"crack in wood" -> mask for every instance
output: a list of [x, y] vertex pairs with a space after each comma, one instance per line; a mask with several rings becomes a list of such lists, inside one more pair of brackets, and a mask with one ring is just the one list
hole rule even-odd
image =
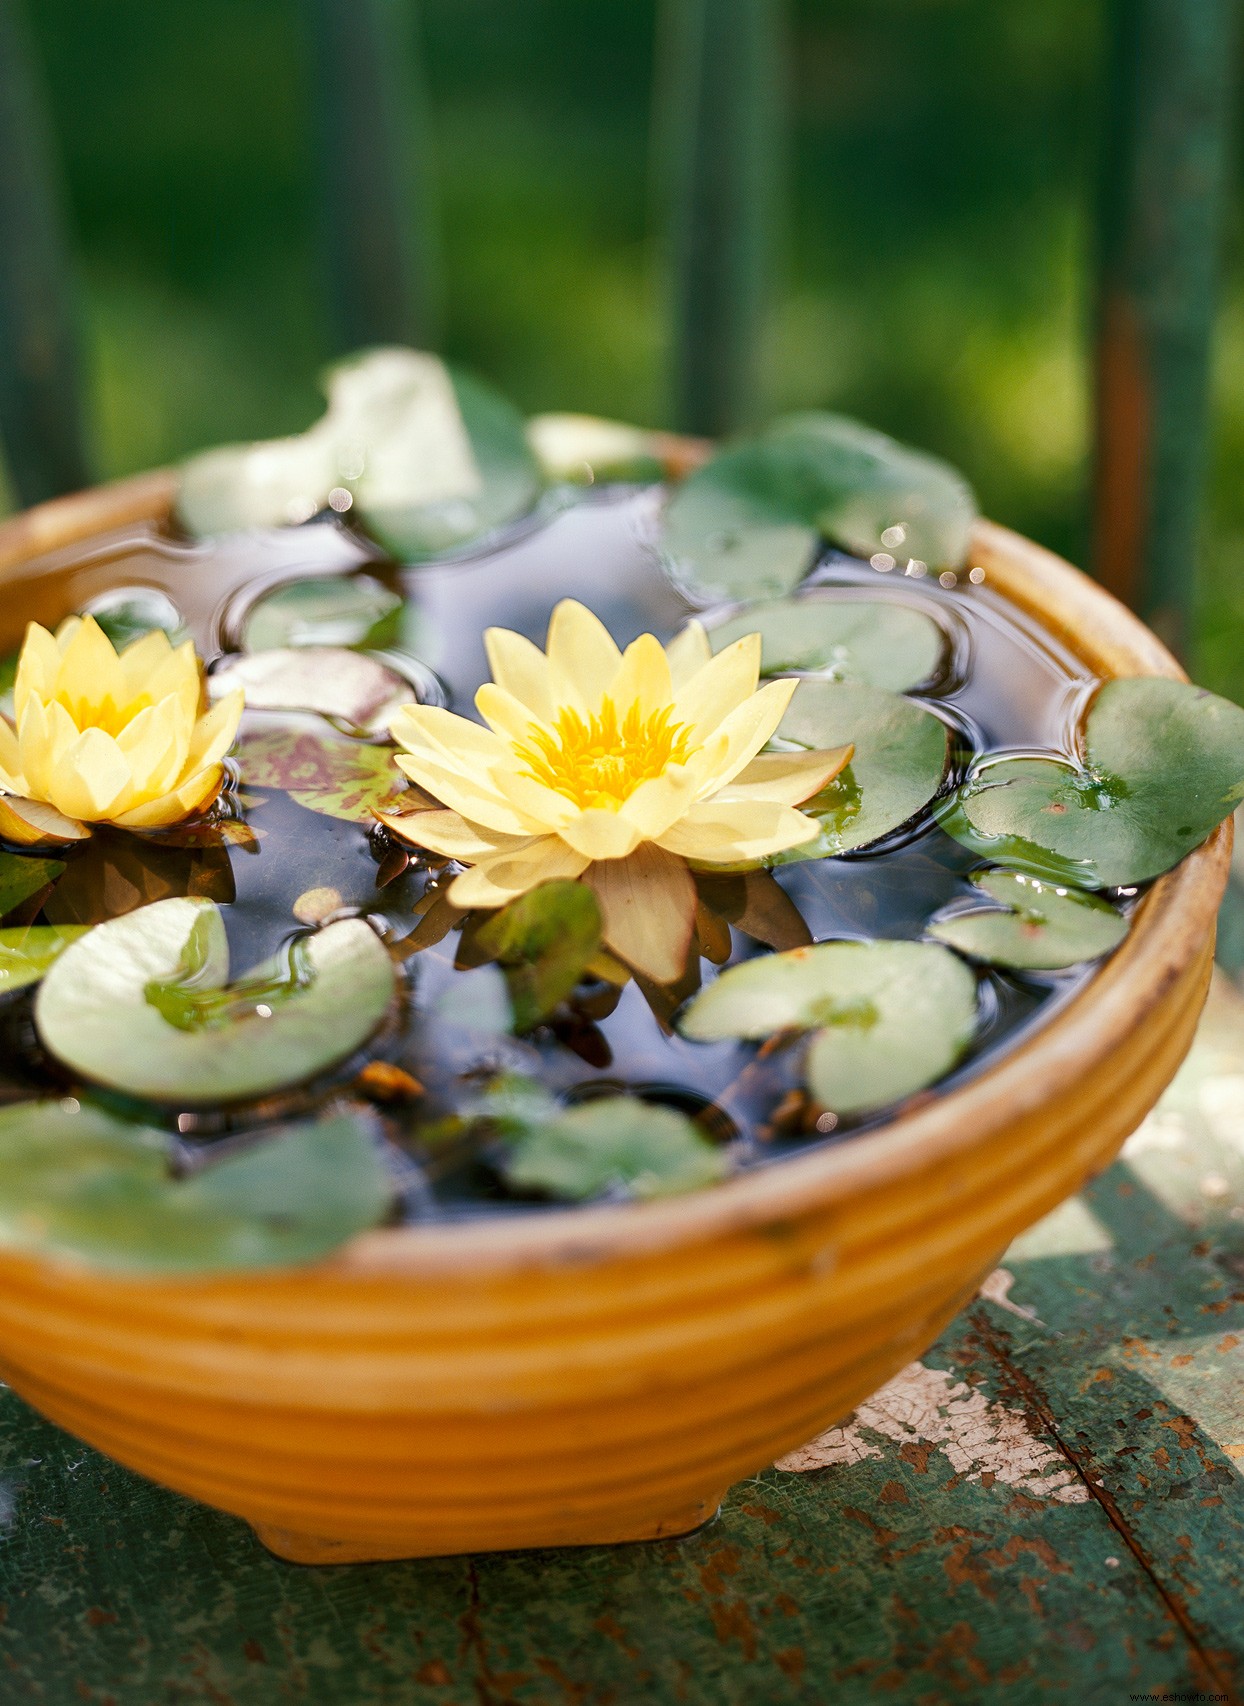
[[1003, 1383], [1010, 1386], [1014, 1396], [1024, 1402], [1075, 1474], [1081, 1479], [1091, 1498], [1097, 1503], [1153, 1587], [1171, 1619], [1175, 1622], [1205, 1673], [1233, 1706], [1240, 1706], [1240, 1697], [1229, 1677], [1224, 1675], [1206, 1648], [1182, 1600], [1162, 1580], [1151, 1558], [1105, 1483], [1103, 1473], [1087, 1453], [1090, 1461], [1084, 1462], [1062, 1436], [1052, 1408], [1030, 1375], [1013, 1359], [1010, 1336], [990, 1322], [982, 1310], [976, 1309], [965, 1312], [982, 1345], [996, 1363]]

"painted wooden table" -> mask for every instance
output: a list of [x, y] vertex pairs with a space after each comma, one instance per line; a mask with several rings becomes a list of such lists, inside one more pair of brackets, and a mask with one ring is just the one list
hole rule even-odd
[[277, 1562], [241, 1523], [146, 1484], [41, 1421], [8, 1391], [0, 1394], [0, 1701], [107, 1706], [498, 1706], [775, 1705], [782, 1703], [1123, 1701], [1175, 1693], [1232, 1700], [1244, 1685], [1244, 1001], [1221, 975], [1192, 1058], [1115, 1168], [1017, 1243], [973, 1305], [934, 1348], [842, 1426], [732, 1493], [718, 1521], [692, 1538], [656, 1545], [311, 1570]]

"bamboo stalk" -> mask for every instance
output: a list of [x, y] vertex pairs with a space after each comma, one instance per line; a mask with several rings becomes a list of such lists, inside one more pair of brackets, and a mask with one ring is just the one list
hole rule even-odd
[[50, 136], [24, 19], [17, 0], [0, 0], [0, 441], [15, 497], [25, 506], [86, 486], [90, 478], [82, 431], [77, 342], [68, 253]]
[[342, 350], [382, 343], [435, 344], [436, 317], [435, 246], [432, 233], [426, 104], [418, 62], [414, 7], [409, 0], [306, 0], [314, 66], [314, 109], [321, 222], [328, 274], [332, 328], [336, 345]]
[[673, 423], [681, 430], [718, 436], [747, 425], [757, 404], [759, 341], [770, 257], [780, 116], [781, 0], [665, 0], [658, 53], [657, 145], [667, 266], [671, 336], [670, 379]]
[[1232, 0], [1112, 0], [1099, 223], [1096, 374], [1095, 572], [1107, 587], [1141, 614], [1175, 651], [1184, 651], [1195, 594], [1195, 567], [1206, 463], [1209, 369], [1223, 208], [1234, 24]]

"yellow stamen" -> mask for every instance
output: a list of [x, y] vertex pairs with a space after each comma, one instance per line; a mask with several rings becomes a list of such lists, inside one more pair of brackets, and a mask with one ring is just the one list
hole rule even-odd
[[633, 703], [620, 722], [615, 704], [606, 695], [598, 712], [591, 713], [586, 721], [571, 707], [562, 707], [551, 729], [532, 723], [529, 744], [516, 745], [516, 756], [527, 766], [526, 775], [587, 809], [618, 810], [643, 782], [659, 777], [672, 764], [685, 764], [692, 752], [690, 727], [674, 720], [671, 705], [645, 713], [638, 702]]

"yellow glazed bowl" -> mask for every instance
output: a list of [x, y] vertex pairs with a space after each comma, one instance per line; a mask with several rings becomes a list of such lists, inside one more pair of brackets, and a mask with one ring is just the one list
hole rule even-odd
[[[1209, 981], [1216, 909], [1227, 878], [1229, 823], [1148, 892], [1124, 945], [1070, 1005], [980, 1077], [867, 1136], [778, 1163], [703, 1193], [649, 1204], [581, 1209], [515, 1221], [371, 1231], [314, 1267], [233, 1277], [134, 1279], [29, 1257], [0, 1256], [0, 1370], [42, 1413], [114, 1458], [181, 1492], [246, 1518], [272, 1550], [297, 1561], [343, 1561], [645, 1538], [685, 1531], [712, 1513], [726, 1488], [835, 1422], [926, 1347], [973, 1292], [1010, 1240], [1108, 1163], [1169, 1081], [1189, 1045]], [[992, 587], [1038, 617], [1100, 675], [1179, 674], [1175, 661], [1131, 614], [1065, 562], [998, 526], [981, 522], [972, 548]], [[171, 479], [159, 474], [43, 506], [0, 527], [0, 576], [20, 614], [22, 569], [41, 554], [168, 510]]]

